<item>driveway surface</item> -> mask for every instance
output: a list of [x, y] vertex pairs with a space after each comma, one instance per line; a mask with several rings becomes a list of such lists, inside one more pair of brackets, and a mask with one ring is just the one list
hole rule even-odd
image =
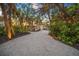
[[32, 32], [31, 34], [20, 37], [13, 40], [11, 40], [7, 42], [0, 45], [0, 55], [7, 56], [79, 56], [79, 51], [74, 48], [64, 44], [51, 38], [48, 34], [48, 31], [44, 30], [37, 32]]

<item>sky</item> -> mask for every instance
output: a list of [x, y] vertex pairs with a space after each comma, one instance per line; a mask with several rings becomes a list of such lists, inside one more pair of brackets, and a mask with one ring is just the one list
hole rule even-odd
[[0, 10], [0, 15], [1, 17], [2, 13]]
[[1, 8], [0, 7], [0, 17], [2, 14]]
[[71, 5], [73, 3], [64, 3], [64, 7], [67, 7]]

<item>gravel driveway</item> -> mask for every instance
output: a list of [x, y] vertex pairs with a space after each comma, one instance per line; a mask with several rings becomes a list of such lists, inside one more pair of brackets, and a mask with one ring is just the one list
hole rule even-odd
[[53, 39], [49, 36], [48, 35], [48, 31], [44, 30], [37, 32], [32, 32], [31, 34], [20, 37], [13, 40], [12, 40], [0, 45], [0, 55], [7, 56], [61, 56], [59, 55], [64, 56], [74, 56], [72, 55], [76, 56], [75, 55], [79, 56], [79, 51], [74, 48], [71, 47], [60, 42]]

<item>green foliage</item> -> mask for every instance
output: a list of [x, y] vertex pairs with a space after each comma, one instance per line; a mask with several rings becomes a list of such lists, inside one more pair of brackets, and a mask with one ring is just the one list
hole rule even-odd
[[69, 24], [64, 21], [60, 19], [55, 18], [55, 19], [52, 20], [49, 28], [51, 29], [49, 29], [51, 34], [51, 35], [55, 35], [58, 39], [67, 44], [72, 45], [76, 45], [74, 44], [79, 43], [79, 22], [75, 23], [71, 24], [73, 23]]
[[0, 36], [5, 36], [6, 34], [4, 30], [4, 27], [0, 26]]
[[79, 4], [77, 3], [78, 4], [75, 3], [70, 6], [68, 6], [65, 10], [67, 11], [70, 16], [72, 16], [76, 15], [76, 12], [74, 11], [79, 10]]
[[15, 33], [22, 32], [28, 32], [29, 30], [29, 29], [25, 27], [16, 26], [14, 27]]

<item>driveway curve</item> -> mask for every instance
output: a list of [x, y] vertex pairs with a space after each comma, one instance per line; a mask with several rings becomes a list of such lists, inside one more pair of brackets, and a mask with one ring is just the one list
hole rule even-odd
[[48, 36], [48, 31], [44, 30], [37, 32], [32, 32], [31, 34], [20, 37], [13, 40], [11, 40], [5, 43], [0, 45], [0, 55], [5, 56], [79, 56], [79, 51], [74, 48], [64, 44], [51, 38], [52, 37]]

